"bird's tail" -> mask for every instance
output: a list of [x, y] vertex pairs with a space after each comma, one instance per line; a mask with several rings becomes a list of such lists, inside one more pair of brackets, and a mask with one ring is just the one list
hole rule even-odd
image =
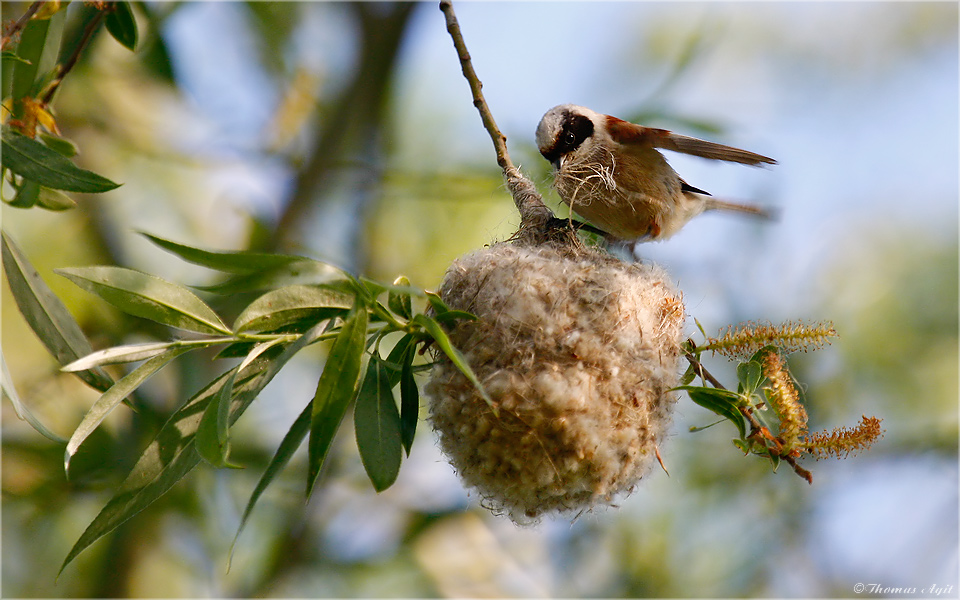
[[778, 215], [777, 211], [770, 207], [764, 207], [756, 205], [736, 203], [718, 199], [711, 197], [705, 197], [705, 211], [714, 210], [720, 210], [732, 212], [738, 212], [753, 215], [764, 219], [771, 220], [776, 219]]

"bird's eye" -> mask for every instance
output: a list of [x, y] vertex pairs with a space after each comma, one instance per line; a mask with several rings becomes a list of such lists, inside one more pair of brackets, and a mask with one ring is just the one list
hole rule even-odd
[[576, 143], [576, 135], [571, 131], [567, 131], [564, 136], [564, 140], [565, 144], [572, 146]]

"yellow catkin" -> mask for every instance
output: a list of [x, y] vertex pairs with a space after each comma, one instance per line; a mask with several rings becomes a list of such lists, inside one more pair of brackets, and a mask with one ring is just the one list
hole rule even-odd
[[764, 347], [770, 345], [776, 346], [780, 351], [787, 353], [798, 351], [816, 350], [829, 343], [832, 336], [836, 338], [837, 334], [831, 322], [818, 322], [810, 324], [790, 321], [778, 325], [750, 322], [742, 323], [736, 326], [730, 326], [717, 338], [708, 338], [704, 348], [729, 357], [748, 358]]
[[868, 417], [864, 415], [859, 425], [854, 428], [839, 427], [829, 433], [823, 432], [810, 435], [803, 441], [803, 445], [807, 451], [818, 459], [832, 455], [838, 458], [844, 458], [852, 454], [856, 454], [867, 449], [883, 435], [883, 431], [880, 425], [882, 420], [875, 417]]
[[792, 378], [781, 355], [775, 352], [770, 352], [764, 357], [763, 372], [769, 381], [767, 387], [770, 391], [770, 399], [776, 406], [780, 419], [779, 437], [784, 446], [784, 450], [788, 451], [796, 447], [799, 439], [806, 432], [808, 416], [801, 402]]

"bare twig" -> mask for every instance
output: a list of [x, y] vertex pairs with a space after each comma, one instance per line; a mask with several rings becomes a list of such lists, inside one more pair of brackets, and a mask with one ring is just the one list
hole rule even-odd
[[479, 112], [485, 128], [490, 135], [496, 151], [497, 161], [505, 173], [514, 166], [510, 158], [506, 145], [506, 137], [499, 129], [482, 93], [482, 85], [472, 65], [471, 57], [466, 47], [452, 4], [451, 0], [441, 0], [440, 7], [446, 18], [447, 30], [451, 37], [458, 54], [462, 71], [470, 86], [475, 106]]
[[54, 79], [47, 87], [41, 99], [42, 104], [49, 104], [63, 80], [76, 64], [83, 50], [88, 44], [97, 28], [107, 13], [116, 9], [111, 6], [98, 11], [90, 20], [85, 27], [81, 38], [72, 52], [65, 62], [58, 67], [57, 75]]
[[549, 231], [554, 218], [552, 211], [545, 205], [534, 184], [524, 176], [512, 162], [506, 144], [506, 137], [499, 129], [482, 93], [482, 84], [473, 67], [471, 58], [463, 38], [452, 4], [451, 0], [441, 0], [440, 7], [445, 16], [447, 28], [458, 54], [463, 74], [470, 86], [474, 105], [479, 112], [485, 128], [491, 137], [496, 153], [498, 164], [503, 171], [509, 189], [521, 216], [522, 228], [521, 232], [541, 237]]
[[0, 47], [5, 48], [14, 36], [23, 29], [27, 23], [46, 1], [41, 0], [31, 4], [20, 18], [10, 24], [4, 32]]

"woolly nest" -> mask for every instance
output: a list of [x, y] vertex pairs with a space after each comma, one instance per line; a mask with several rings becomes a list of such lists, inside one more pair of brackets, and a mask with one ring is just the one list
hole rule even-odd
[[433, 422], [442, 449], [467, 486], [476, 488], [487, 507], [520, 523], [529, 523], [546, 513], [580, 511], [613, 502], [616, 495], [629, 492], [656, 461], [656, 449], [666, 436], [676, 398], [669, 390], [678, 384], [680, 344], [685, 315], [681, 295], [661, 268], [647, 264], [628, 264], [594, 250], [500, 243], [457, 259], [447, 271], [439, 292], [449, 307], [474, 313], [478, 321], [460, 320], [449, 332], [453, 344], [462, 351], [498, 410], [494, 411], [462, 373], [446, 357], [440, 356], [426, 387]]

